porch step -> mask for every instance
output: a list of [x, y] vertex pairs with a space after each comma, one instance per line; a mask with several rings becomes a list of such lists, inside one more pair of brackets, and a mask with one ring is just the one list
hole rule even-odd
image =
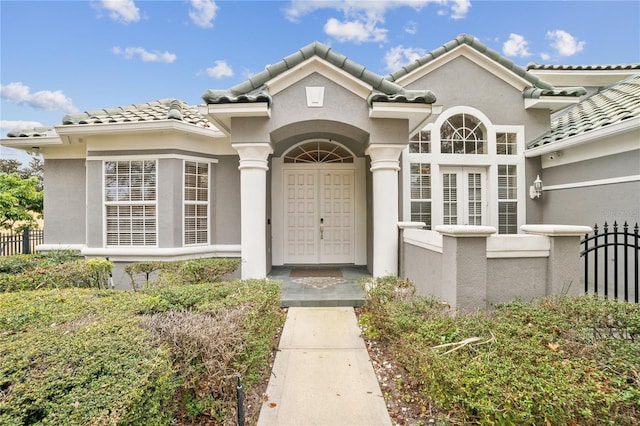
[[281, 299], [280, 307], [286, 308], [293, 307], [358, 307], [364, 305], [364, 298], [342, 299], [314, 299], [304, 300], [299, 298], [297, 299]]

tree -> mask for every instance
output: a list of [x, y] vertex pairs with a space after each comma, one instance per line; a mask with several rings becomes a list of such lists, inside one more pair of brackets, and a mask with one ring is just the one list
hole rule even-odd
[[39, 181], [37, 177], [33, 176], [26, 178], [22, 178], [19, 173], [4, 173], [0, 174], [0, 228], [16, 231], [26, 227], [38, 227], [35, 215], [43, 212], [43, 191], [38, 190]]
[[38, 190], [43, 190], [43, 160], [41, 156], [37, 155], [32, 155], [28, 165], [25, 165], [18, 160], [10, 159], [0, 159], [0, 173], [7, 173], [5, 174], [18, 173], [24, 180], [34, 175], [38, 180]]

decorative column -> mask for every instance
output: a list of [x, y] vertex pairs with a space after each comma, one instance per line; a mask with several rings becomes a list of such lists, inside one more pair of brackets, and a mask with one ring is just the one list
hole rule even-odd
[[266, 173], [268, 169], [268, 156], [274, 152], [269, 143], [245, 143], [231, 145], [238, 151], [240, 159], [239, 166], [241, 181], [241, 255], [242, 259], [241, 274], [242, 279], [261, 279], [266, 277], [267, 270], [266, 259]]
[[398, 274], [398, 238], [399, 234], [398, 227], [398, 187], [399, 155], [407, 145], [383, 144], [372, 144], [367, 148], [366, 153], [371, 159], [371, 167], [373, 186], [373, 277], [379, 277]]

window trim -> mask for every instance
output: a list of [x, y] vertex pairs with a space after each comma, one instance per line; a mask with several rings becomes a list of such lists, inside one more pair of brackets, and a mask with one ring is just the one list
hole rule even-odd
[[[203, 246], [210, 245], [211, 231], [211, 170], [212, 170], [210, 161], [206, 160], [205, 161], [192, 159], [186, 160], [186, 159], [182, 161], [182, 247], [188, 247]], [[188, 162], [195, 163], [196, 167], [200, 164], [207, 164], [207, 184], [206, 188], [207, 192], [207, 201], [189, 200], [186, 199], [186, 193], [187, 189], [186, 184], [186, 168]], [[206, 205], [207, 217], [206, 242], [197, 242], [197, 229], [196, 232], [196, 242], [192, 243], [187, 243], [186, 214], [186, 210], [187, 204], [197, 206]]]
[[[159, 247], [159, 243], [158, 222], [159, 218], [158, 205], [158, 178], [159, 174], [158, 169], [159, 163], [156, 158], [139, 157], [131, 156], [129, 157], [120, 156], [101, 160], [101, 175], [102, 179], [101, 186], [102, 222], [103, 230], [102, 228], [103, 248], [142, 248], [146, 249]], [[107, 201], [106, 192], [106, 163], [113, 162], [143, 162], [152, 161], [155, 165], [155, 200], [144, 200], [135, 202], [129, 201]], [[154, 218], [155, 224], [155, 244], [135, 244], [124, 245], [122, 244], [108, 244], [107, 209], [108, 206], [155, 206], [155, 212]]]

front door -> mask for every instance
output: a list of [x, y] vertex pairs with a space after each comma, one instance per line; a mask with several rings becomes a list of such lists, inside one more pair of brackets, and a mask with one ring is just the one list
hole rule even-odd
[[442, 185], [443, 193], [443, 225], [484, 225], [486, 222], [486, 173], [484, 169], [480, 168], [441, 168]]
[[298, 168], [283, 170], [283, 190], [284, 236], [284, 262], [290, 264], [354, 263], [354, 184], [355, 172], [353, 168], [332, 168], [325, 166], [305, 166]]

